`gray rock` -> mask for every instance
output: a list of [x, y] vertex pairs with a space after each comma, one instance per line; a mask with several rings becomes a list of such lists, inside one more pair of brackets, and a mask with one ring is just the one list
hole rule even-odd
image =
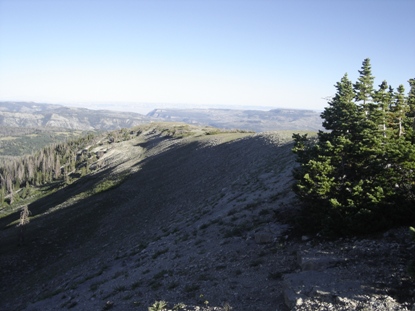
[[284, 291], [284, 297], [286, 304], [290, 309], [297, 305], [300, 300], [303, 302], [311, 298], [317, 298], [319, 301], [332, 302], [335, 297], [351, 297], [358, 293], [361, 287], [361, 283], [356, 280], [352, 280], [340, 279], [335, 271], [322, 272], [318, 271], [301, 271], [303, 272], [287, 274], [284, 277], [283, 285]]
[[266, 244], [271, 243], [274, 241], [274, 237], [271, 233], [263, 232], [257, 232], [259, 233], [255, 233], [254, 239], [257, 244]]
[[328, 268], [333, 267], [339, 264], [345, 260], [336, 256], [332, 254], [328, 254], [315, 251], [311, 250], [304, 250], [297, 253], [297, 259], [299, 265], [303, 271], [310, 270], [322, 271]]

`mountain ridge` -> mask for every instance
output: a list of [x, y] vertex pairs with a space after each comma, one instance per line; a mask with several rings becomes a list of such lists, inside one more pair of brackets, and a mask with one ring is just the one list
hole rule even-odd
[[53, 104], [45, 104], [26, 102], [0, 102], [0, 126], [33, 127], [56, 127], [81, 130], [110, 130], [124, 128], [129, 128], [141, 124], [150, 122], [150, 118], [137, 113], [127, 112], [121, 112], [105, 110], [92, 110], [85, 108], [73, 107], [69, 107]]
[[221, 109], [200, 109], [196, 108], [192, 109], [164, 109], [156, 109], [148, 113], [147, 116], [166, 121], [183, 122], [198, 125], [207, 125], [220, 128], [237, 129], [259, 132], [282, 130], [300, 130], [317, 131], [322, 129], [322, 121], [319, 113], [313, 110], [299, 109], [278, 108], [267, 111], [257, 110]]
[[155, 109], [146, 115], [137, 113], [105, 110], [95, 110], [51, 104], [45, 104], [29, 102], [0, 102], [0, 126], [29, 127], [56, 127], [80, 130], [111, 130], [123, 128], [129, 128], [141, 124], [157, 121], [182, 122], [227, 129], [236, 129], [259, 132], [281, 130], [301, 130], [316, 131], [320, 129], [322, 123], [319, 113], [313, 110], [289, 109], [273, 109], [268, 111], [256, 110], [221, 109], [202, 109], [198, 108], [190, 109]]
[[222, 311], [228, 310], [271, 311], [331, 309], [336, 310], [406, 310], [413, 304], [412, 285], [404, 270], [411, 256], [411, 245], [404, 227], [370, 237], [352, 238], [325, 241], [318, 236], [302, 236], [289, 220], [298, 217], [299, 206], [291, 189], [293, 181], [291, 172], [296, 163], [291, 151], [292, 145], [286, 133], [272, 132], [256, 134], [164, 122], [143, 125], [130, 130], [131, 139], [124, 141], [101, 140], [94, 145], [84, 149], [86, 158], [93, 154], [102, 153], [90, 166], [92, 172], [66, 186], [50, 185], [54, 191], [29, 204], [31, 221], [26, 228], [26, 243], [20, 247], [16, 245], [20, 229], [14, 226], [19, 217], [18, 209], [0, 219], [0, 266], [2, 278], [0, 284], [0, 310], [136, 310], [145, 311], [156, 301], [167, 300], [169, 309], [185, 310]]

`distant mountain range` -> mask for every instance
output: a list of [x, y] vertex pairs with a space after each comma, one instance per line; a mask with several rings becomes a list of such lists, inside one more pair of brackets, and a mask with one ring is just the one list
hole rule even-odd
[[83, 108], [66, 107], [61, 105], [26, 102], [0, 102], [0, 126], [17, 127], [55, 127], [82, 130], [111, 130], [123, 128], [128, 128], [153, 121], [160, 121], [183, 122], [192, 124], [213, 126], [218, 128], [248, 130], [258, 132], [280, 130], [308, 130], [315, 131], [321, 128], [321, 120], [319, 112], [309, 110], [287, 109], [275, 109], [267, 111], [253, 110], [213, 109], [155, 109], [146, 115], [130, 112], [123, 112], [104, 110], [94, 110]]
[[0, 126], [27, 127], [55, 127], [71, 129], [86, 130], [111, 130], [119, 128], [127, 128], [149, 122], [150, 118], [137, 113], [125, 112], [120, 112], [104, 110], [92, 110], [84, 108], [75, 108], [52, 104], [44, 104], [29, 102], [0, 102]]
[[156, 109], [146, 115], [154, 118], [168, 121], [183, 122], [198, 125], [208, 125], [219, 128], [248, 130], [258, 132], [281, 130], [307, 130], [316, 131], [322, 128], [322, 120], [319, 112], [310, 110], [288, 109], [275, 109], [267, 111], [253, 110], [217, 109]]

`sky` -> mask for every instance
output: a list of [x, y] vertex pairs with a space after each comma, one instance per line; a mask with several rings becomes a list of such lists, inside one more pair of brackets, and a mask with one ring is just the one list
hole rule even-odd
[[143, 112], [154, 108], [203, 107], [221, 108], [244, 107], [252, 109], [288, 108], [322, 110], [327, 104], [326, 97], [336, 94], [334, 86], [346, 72], [354, 82], [364, 59], [370, 58], [376, 86], [385, 80], [395, 88], [402, 83], [408, 91], [408, 80], [415, 77], [415, 0], [172, 0], [0, 0], [0, 101], [27, 101], [66, 104], [97, 108], [106, 105], [124, 110]]

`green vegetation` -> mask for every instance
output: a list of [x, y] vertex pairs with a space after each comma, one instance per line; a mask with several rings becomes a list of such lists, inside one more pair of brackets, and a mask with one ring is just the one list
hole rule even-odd
[[[100, 160], [111, 146], [116, 143], [130, 140], [144, 133], [172, 139], [210, 135], [213, 129], [209, 127], [202, 128], [180, 123], [158, 123], [149, 124], [130, 129], [123, 129], [105, 133], [92, 133], [71, 139], [82, 132], [63, 132], [51, 129], [44, 130], [32, 129], [0, 128], [1, 132], [5, 136], [0, 139], [0, 149], [7, 145], [10, 154], [18, 155], [34, 148], [38, 151], [20, 156], [10, 157], [0, 157], [0, 209], [7, 206], [11, 211], [15, 206], [29, 203], [40, 196], [70, 184], [93, 171], [101, 168], [106, 163]], [[126, 176], [114, 176], [101, 181], [83, 195], [88, 196], [111, 189], [119, 185]], [[218, 130], [215, 134], [223, 134], [223, 139], [232, 140], [242, 137], [246, 134], [235, 131]], [[36, 142], [34, 147], [26, 139], [32, 140], [36, 137], [47, 137], [53, 142], [55, 138], [62, 142], [50, 144], [39, 149], [40, 145], [44, 146], [47, 141], [43, 140]], [[11, 145], [16, 146], [20, 151], [12, 151]], [[30, 149], [20, 150], [22, 145]], [[15, 140], [22, 140], [18, 145]]]
[[[175, 139], [196, 136], [212, 135], [212, 127], [201, 128], [179, 123], [157, 123], [149, 124], [130, 129], [123, 129], [105, 133], [90, 133], [72, 140], [68, 139], [63, 142], [51, 144], [33, 153], [17, 157], [7, 157], [0, 158], [0, 208], [8, 206], [10, 211], [17, 205], [26, 204], [45, 194], [70, 184], [93, 171], [101, 168], [103, 162], [98, 160], [103, 157], [107, 150], [112, 144], [130, 140], [144, 133], [155, 135], [169, 139]], [[116, 187], [126, 178], [125, 174], [102, 180], [85, 193], [79, 194], [84, 198]], [[216, 135], [223, 134], [222, 139], [228, 141], [243, 137], [246, 133], [238, 131], [217, 130]], [[20, 135], [31, 137], [36, 136], [43, 131], [38, 130], [33, 135], [33, 130], [27, 129], [18, 130], [14, 128], [8, 129], [2, 128], [9, 135]], [[13, 137], [5, 137], [3, 141], [15, 141]], [[56, 132], [56, 134], [70, 136], [66, 133]], [[44, 132], [50, 133], [48, 129]], [[104, 145], [109, 147], [105, 149]]]
[[162, 301], [155, 301], [152, 306], [151, 306], [147, 309], [150, 311], [161, 311], [166, 310], [167, 304], [166, 302], [161, 300]]
[[32, 153], [41, 149], [48, 145], [63, 142], [87, 135], [87, 132], [55, 128], [32, 128], [10, 127], [0, 126], [0, 157], [11, 156], [21, 156]]
[[374, 78], [371, 72], [370, 59], [364, 59], [358, 80], [354, 85], [349, 79], [346, 73], [336, 85], [337, 92], [321, 115], [323, 119], [323, 126], [327, 131], [320, 131], [316, 138], [309, 139], [307, 135], [293, 134], [295, 144], [293, 150], [297, 155], [299, 166], [293, 172], [296, 180], [295, 192], [305, 205], [302, 225], [314, 230], [324, 230], [336, 234], [365, 233], [381, 230], [397, 225], [412, 224], [415, 220], [415, 79], [409, 79], [410, 91], [407, 97], [402, 84], [395, 90], [384, 81], [376, 91], [373, 87]]
[[[75, 139], [59, 143], [49, 145], [31, 154], [18, 157], [0, 158], [0, 207], [12, 207], [18, 204], [26, 203], [42, 195], [42, 192], [50, 192], [69, 184], [100, 167], [98, 161], [106, 151], [102, 150], [94, 151], [94, 147], [100, 146], [104, 142], [107, 144], [129, 140], [136, 136], [136, 132], [130, 130], [123, 129], [112, 132], [99, 134], [93, 132]], [[105, 179], [96, 184], [87, 194], [88, 196], [114, 188], [122, 182], [125, 176], [114, 176], [108, 179]]]
[[183, 303], [179, 303], [175, 305], [174, 304], [173, 310], [177, 311], [180, 310], [184, 310], [186, 307], [187, 306]]

